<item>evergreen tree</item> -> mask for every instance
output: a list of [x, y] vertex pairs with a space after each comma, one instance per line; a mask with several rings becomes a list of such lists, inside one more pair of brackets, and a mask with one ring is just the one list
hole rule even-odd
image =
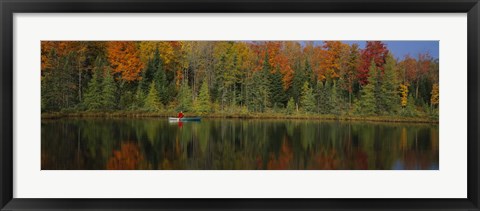
[[104, 75], [104, 77], [102, 83], [101, 102], [103, 109], [110, 110], [111, 110], [115, 109], [117, 104], [116, 101], [116, 93], [117, 89], [115, 81], [112, 74], [111, 73], [110, 68], [107, 68], [107, 70]]
[[153, 74], [154, 76], [155, 70], [154, 63], [152, 59], [149, 59], [146, 66], [144, 68], [142, 72], [142, 77], [140, 81], [139, 80], [139, 85], [143, 92], [146, 93], [149, 91], [149, 86], [151, 83], [153, 79]]
[[119, 85], [119, 89], [120, 93], [119, 92], [120, 97], [119, 102], [119, 109], [124, 110], [130, 110], [135, 109], [135, 85], [124, 81], [121, 81]]
[[413, 117], [418, 115], [418, 113], [415, 107], [415, 100], [412, 94], [409, 94], [408, 97], [407, 105], [406, 106], [402, 111], [402, 115], [405, 116]]
[[324, 103], [324, 109], [322, 112], [322, 113], [327, 114], [331, 113], [334, 106], [338, 106], [333, 104], [332, 103], [332, 83], [333, 85], [332, 80], [331, 78], [327, 78], [327, 79], [324, 86], [324, 92], [323, 92], [325, 100], [323, 103]]
[[144, 107], [145, 95], [143, 91], [140, 86], [137, 86], [137, 87], [134, 98], [134, 102], [133, 106], [132, 106], [134, 110], [139, 110], [143, 108]]
[[282, 77], [283, 77], [281, 73], [278, 70], [274, 73], [269, 75], [270, 77], [270, 82], [269, 87], [271, 98], [271, 103], [273, 107], [284, 107], [286, 102], [287, 98], [285, 91], [283, 87]]
[[317, 84], [317, 112], [321, 113], [322, 114], [326, 114], [330, 112], [330, 107], [331, 109], [330, 102], [330, 83], [328, 79], [325, 83], [325, 85], [322, 81], [318, 81]]
[[192, 109], [192, 94], [190, 88], [187, 83], [186, 81], [184, 82], [183, 82], [180, 88], [177, 98], [178, 102], [178, 106], [177, 109], [181, 111], [191, 111]]
[[315, 112], [316, 107], [315, 104], [315, 99], [313, 91], [310, 87], [308, 82], [306, 81], [303, 86], [302, 91], [301, 99], [300, 104], [304, 111], [309, 112]]
[[262, 90], [263, 85], [261, 84], [263, 83], [262, 79], [262, 75], [260, 71], [257, 71], [253, 73], [253, 75], [247, 81], [247, 87], [248, 85], [250, 91], [248, 92], [247, 101], [247, 105], [249, 109], [250, 110], [256, 112], [263, 112], [265, 108], [263, 105], [264, 105], [264, 100], [265, 90]]
[[383, 79], [381, 85], [381, 90], [380, 94], [381, 98], [380, 104], [384, 111], [382, 112], [392, 114], [398, 111], [398, 102], [401, 101], [398, 90], [399, 84], [397, 73], [396, 64], [395, 60], [392, 55], [389, 55], [386, 60]]
[[161, 108], [161, 104], [158, 92], [154, 83], [152, 82], [150, 85], [149, 91], [148, 94], [145, 99], [144, 108], [149, 111], [159, 111]]
[[204, 78], [204, 81], [201, 86], [199, 95], [194, 104], [195, 111], [201, 114], [209, 113], [211, 110], [211, 104], [210, 100], [211, 100], [209, 92], [208, 84], [206, 80]]
[[268, 52], [267, 52], [264, 59], [263, 66], [261, 73], [261, 87], [260, 85], [258, 92], [259, 90], [262, 100], [262, 112], [266, 108], [270, 106], [270, 99], [271, 95], [269, 90], [270, 82], [270, 77], [269, 77], [271, 70], [271, 66], [268, 60], [269, 60]]
[[293, 98], [294, 97], [291, 97], [288, 102], [287, 105], [286, 110], [287, 114], [293, 114], [295, 110], [295, 102]]
[[374, 62], [372, 61], [370, 68], [368, 80], [368, 84], [363, 87], [361, 91], [361, 97], [356, 106], [356, 109], [359, 114], [370, 115], [376, 114], [377, 112], [377, 103], [375, 94], [377, 83], [377, 79], [378, 71], [376, 66]]
[[156, 88], [158, 91], [161, 102], [165, 105], [169, 102], [170, 97], [167, 95], [169, 94], [167, 89], [168, 87], [167, 79], [166, 76], [165, 72], [163, 68], [163, 64], [161, 58], [159, 58], [156, 60], [155, 61], [157, 65], [157, 68], [154, 75], [154, 80]]
[[[76, 78], [76, 72], [74, 68], [74, 64], [73, 59], [75, 57], [74, 53], [69, 53], [68, 55], [60, 57], [51, 67], [47, 69], [42, 80], [42, 91], [44, 95], [42, 95], [42, 104], [44, 110], [53, 111], [58, 111], [64, 109], [74, 108], [78, 102]], [[51, 56], [57, 56], [56, 51], [52, 49]]]
[[330, 107], [330, 113], [337, 115], [340, 114], [341, 108], [341, 102], [340, 104], [341, 98], [339, 97], [337, 83], [336, 81], [333, 81], [333, 84], [331, 89], [330, 90], [330, 99], [329, 103]]
[[153, 65], [153, 70], [157, 70], [162, 63], [160, 55], [160, 51], [159, 51], [158, 47], [156, 47], [154, 52], [152, 61]]
[[308, 60], [305, 60], [305, 66], [303, 71], [300, 67], [300, 65], [297, 65], [296, 71], [294, 72], [293, 79], [291, 87], [291, 94], [294, 99], [294, 100], [297, 104], [300, 100], [300, 98], [302, 91], [303, 84], [305, 81], [309, 81], [309, 80], [305, 74], [305, 72], [311, 72], [311, 68], [309, 63]]
[[103, 108], [100, 92], [101, 94], [103, 89], [102, 86], [102, 82], [104, 67], [104, 63], [100, 57], [97, 57], [93, 71], [93, 74], [91, 79], [88, 84], [86, 93], [84, 94], [83, 103], [86, 109], [89, 110], [99, 110]]

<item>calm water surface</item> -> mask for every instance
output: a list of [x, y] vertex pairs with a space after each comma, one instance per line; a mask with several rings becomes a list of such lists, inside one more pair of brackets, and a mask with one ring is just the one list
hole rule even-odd
[[204, 119], [200, 122], [169, 123], [167, 118], [131, 119], [103, 119], [85, 118], [78, 119], [42, 120], [41, 133], [41, 166], [43, 170], [61, 170], [65, 169], [90, 170], [111, 170], [142, 169], [165, 170], [169, 169], [180, 170], [263, 170], [271, 169], [304, 170], [351, 170], [434, 169], [439, 169], [439, 133], [438, 124], [406, 124], [304, 120], [255, 120], [233, 119]]

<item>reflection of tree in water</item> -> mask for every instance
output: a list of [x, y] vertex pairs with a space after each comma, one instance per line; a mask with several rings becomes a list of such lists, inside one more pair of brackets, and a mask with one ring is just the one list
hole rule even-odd
[[225, 170], [234, 169], [317, 169], [434, 169], [438, 168], [438, 125], [392, 124], [353, 122], [289, 120], [256, 120], [222, 119], [206, 120], [199, 123], [185, 123], [181, 129], [175, 124], [169, 124], [166, 120], [153, 119], [112, 119], [104, 120], [81, 119], [50, 121], [42, 121], [42, 169], [221, 169]]
[[107, 165], [107, 169], [110, 170], [129, 170], [142, 169], [146, 166], [144, 165], [143, 165], [145, 161], [143, 155], [141, 154], [139, 149], [137, 145], [133, 143], [122, 143], [119, 150], [114, 150], [112, 154], [114, 155], [108, 160]]
[[275, 170], [292, 169], [293, 167], [293, 154], [291, 144], [290, 142], [289, 144], [285, 136], [282, 142], [280, 149], [280, 151], [276, 157], [274, 153], [270, 153], [269, 162], [268, 160], [267, 169], [270, 170]]

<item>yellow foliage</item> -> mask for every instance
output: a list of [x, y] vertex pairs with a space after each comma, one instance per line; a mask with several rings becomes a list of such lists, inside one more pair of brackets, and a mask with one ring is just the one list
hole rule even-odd
[[408, 101], [408, 85], [406, 84], [400, 84], [401, 101], [401, 106], [404, 107], [407, 105]]
[[431, 95], [431, 104], [434, 106], [439, 104], [439, 87], [438, 83], [434, 83], [432, 88]]

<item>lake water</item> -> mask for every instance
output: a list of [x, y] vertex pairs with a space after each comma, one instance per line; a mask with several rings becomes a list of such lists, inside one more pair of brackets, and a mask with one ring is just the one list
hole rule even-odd
[[334, 121], [301, 120], [213, 119], [204, 119], [200, 122], [168, 123], [167, 118], [149, 118], [143, 119], [133, 118], [105, 119], [84, 118], [76, 119], [42, 120], [41, 131], [41, 169], [46, 170], [125, 170], [129, 169], [154, 170], [317, 170], [398, 170], [402, 169], [417, 170], [430, 170], [439, 168], [439, 133], [438, 124], [410, 124]]

